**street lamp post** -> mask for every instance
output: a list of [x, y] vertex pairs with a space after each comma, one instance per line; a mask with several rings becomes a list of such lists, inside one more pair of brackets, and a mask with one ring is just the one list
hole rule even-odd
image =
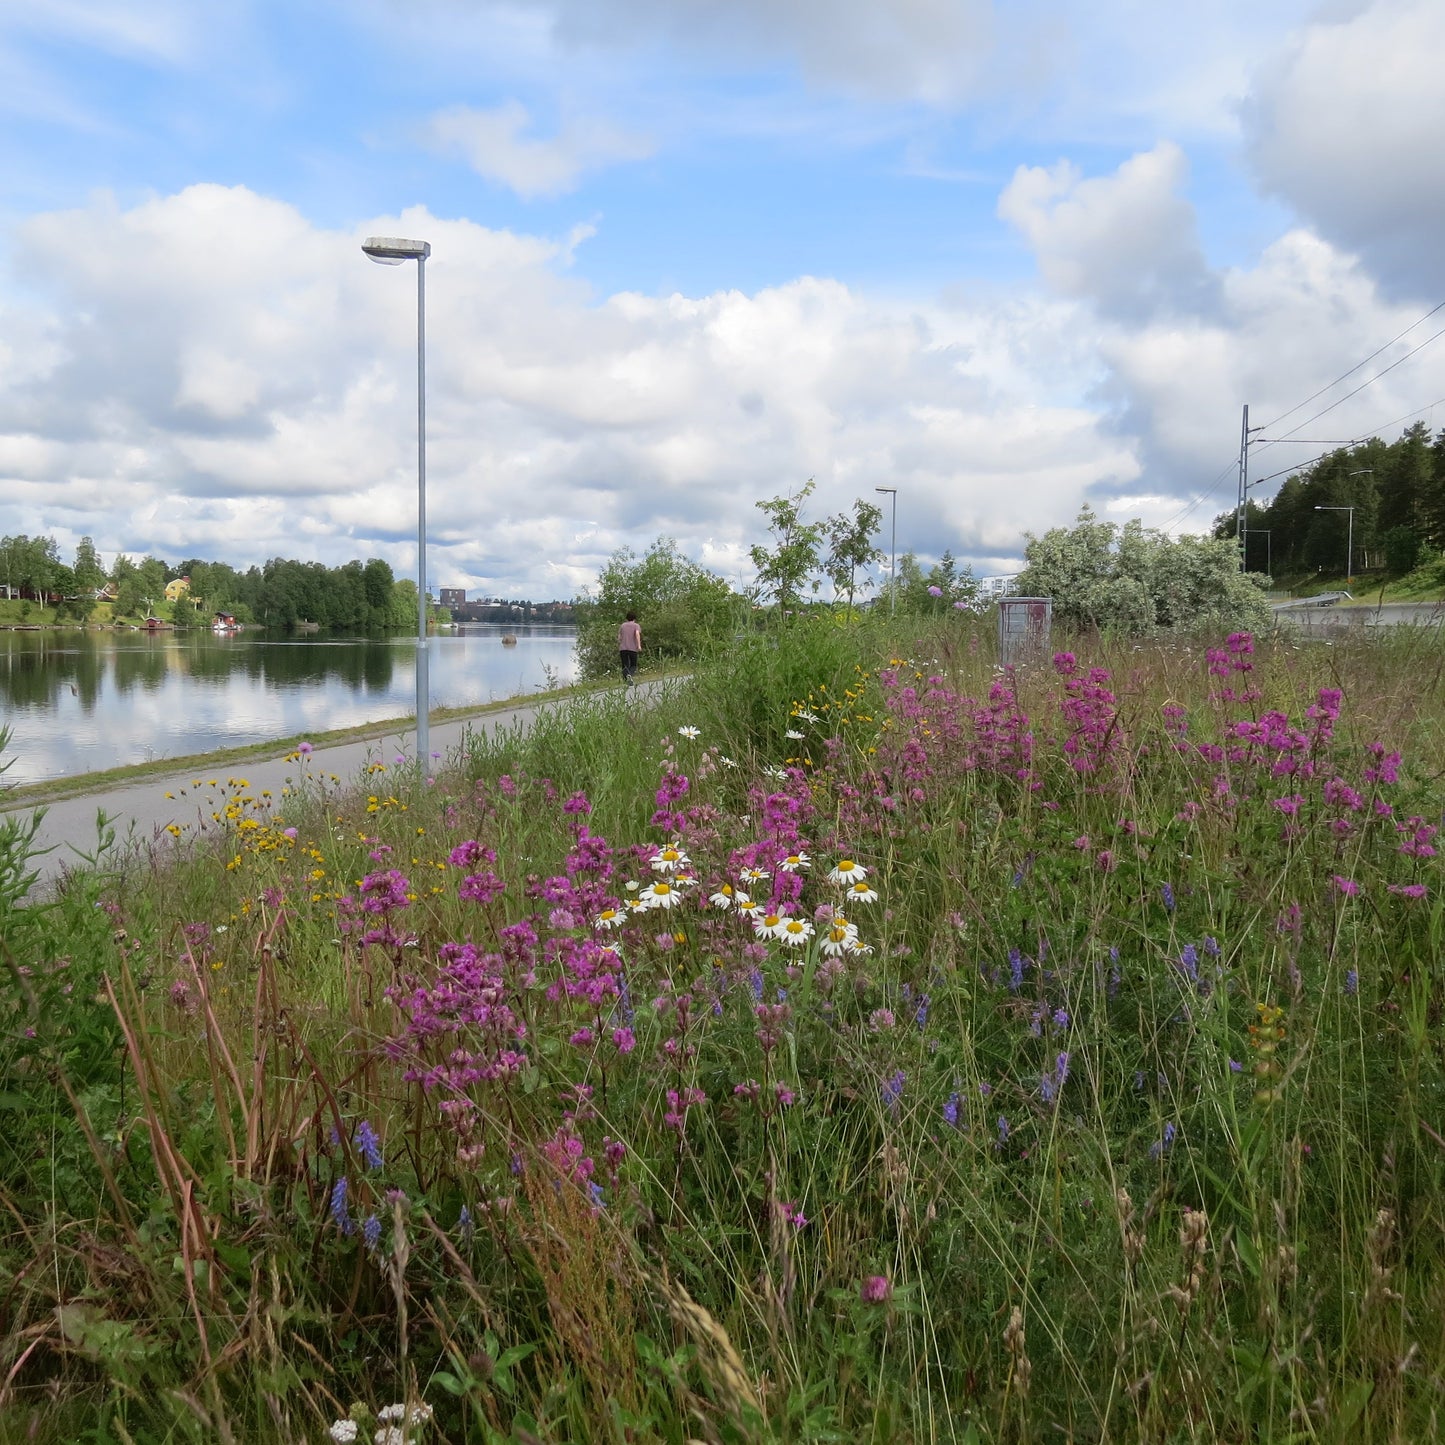
[[413, 259], [417, 264], [418, 447], [418, 556], [417, 560], [418, 624], [416, 663], [416, 750], [420, 776], [424, 778], [429, 765], [429, 662], [427, 628], [428, 615], [426, 585], [426, 438], [425, 415], [425, 314], [424, 267], [431, 250], [429, 242], [394, 237], [370, 237], [362, 245], [364, 253], [379, 264], [398, 265]]
[[896, 509], [897, 487], [876, 487], [875, 492], [891, 495], [891, 535], [890, 558], [890, 617], [896, 613]]
[[1354, 506], [1326, 506], [1316, 505], [1314, 510], [1343, 510], [1349, 513], [1347, 537], [1347, 555], [1346, 582], [1348, 587], [1351, 580], [1351, 572], [1353, 552], [1352, 548], [1353, 516]]

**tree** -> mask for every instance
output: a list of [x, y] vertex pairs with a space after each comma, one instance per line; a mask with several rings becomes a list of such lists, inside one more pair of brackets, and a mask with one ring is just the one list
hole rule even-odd
[[582, 677], [605, 677], [617, 667], [617, 629], [629, 610], [637, 613], [642, 626], [645, 656], [687, 659], [702, 655], [710, 645], [733, 634], [742, 623], [744, 604], [723, 579], [680, 554], [673, 539], [659, 537], [640, 560], [629, 547], [617, 550], [599, 574], [595, 589], [588, 589], [577, 601], [578, 640], [577, 651]]
[[814, 490], [814, 481], [810, 479], [795, 493], [755, 503], [767, 518], [773, 541], [772, 546], [753, 545], [749, 553], [757, 571], [755, 593], [760, 598], [774, 597], [781, 612], [786, 616], [803, 585], [818, 569], [818, 550], [823, 539], [824, 523], [803, 523], [802, 516], [804, 503]]
[[1039, 537], [1029, 534], [1025, 552], [1026, 567], [1017, 580], [1020, 594], [1053, 597], [1055, 617], [1080, 628], [1115, 628], [1138, 636], [1152, 631], [1206, 628], [1259, 628], [1271, 620], [1262, 576], [1240, 573], [1237, 547], [1231, 538], [1171, 537], [1132, 521], [1122, 529], [1100, 521], [1086, 505], [1072, 529], [1056, 528]]
[[846, 592], [849, 612], [853, 609], [857, 570], [880, 561], [887, 554], [872, 541], [881, 524], [882, 508], [857, 498], [851, 517], [846, 511], [830, 517], [825, 525], [829, 551], [823, 567], [833, 585], [835, 602], [839, 593]]
[[81, 538], [76, 548], [73, 570], [76, 588], [92, 595], [105, 584], [106, 576], [93, 540], [89, 535]]

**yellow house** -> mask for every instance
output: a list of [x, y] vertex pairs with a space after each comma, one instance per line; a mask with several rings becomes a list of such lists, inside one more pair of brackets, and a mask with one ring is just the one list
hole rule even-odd
[[166, 584], [164, 596], [168, 602], [176, 602], [190, 591], [190, 577], [180, 577]]

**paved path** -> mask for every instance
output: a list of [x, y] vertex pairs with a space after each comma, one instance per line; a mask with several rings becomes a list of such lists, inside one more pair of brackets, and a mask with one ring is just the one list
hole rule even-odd
[[[334, 774], [344, 786], [360, 782], [364, 767], [379, 761], [391, 766], [399, 756], [414, 756], [415, 731], [400, 731], [383, 736], [316, 748], [304, 765], [286, 760], [279, 750], [275, 759], [260, 757], [220, 764], [177, 763], [176, 770], [48, 803], [17, 806], [14, 811], [24, 813], [37, 806], [46, 809], [36, 843], [42, 854], [31, 860], [40, 873], [35, 889], [41, 890], [95, 854], [98, 842], [97, 814], [102, 811], [115, 831], [117, 849], [131, 855], [166, 837], [166, 828], [173, 824], [190, 832], [211, 827], [212, 799], [220, 790], [192, 788], [194, 780], [225, 785], [229, 778], [245, 778], [252, 798], [268, 789], [279, 806], [283, 789], [298, 783], [305, 772], [322, 779]], [[487, 736], [526, 725], [543, 711], [567, 706], [567, 700], [526, 703], [445, 722], [432, 722], [429, 749], [449, 759], [458, 753], [466, 735]], [[640, 698], [654, 694], [663, 683], [641, 683], [633, 693]]]

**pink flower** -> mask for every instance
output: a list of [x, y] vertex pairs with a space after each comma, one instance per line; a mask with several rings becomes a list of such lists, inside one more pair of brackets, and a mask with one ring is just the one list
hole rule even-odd
[[865, 1277], [860, 1286], [860, 1300], [866, 1304], [880, 1304], [889, 1302], [892, 1292], [892, 1284], [888, 1277], [879, 1275]]
[[1429, 892], [1426, 884], [1411, 884], [1399, 885], [1393, 884], [1388, 886], [1388, 891], [1392, 894], [1413, 900], [1419, 900], [1425, 898]]
[[1333, 875], [1332, 882], [1336, 889], [1343, 895], [1347, 897], [1357, 897], [1360, 892], [1360, 886], [1357, 881], [1340, 875]]

